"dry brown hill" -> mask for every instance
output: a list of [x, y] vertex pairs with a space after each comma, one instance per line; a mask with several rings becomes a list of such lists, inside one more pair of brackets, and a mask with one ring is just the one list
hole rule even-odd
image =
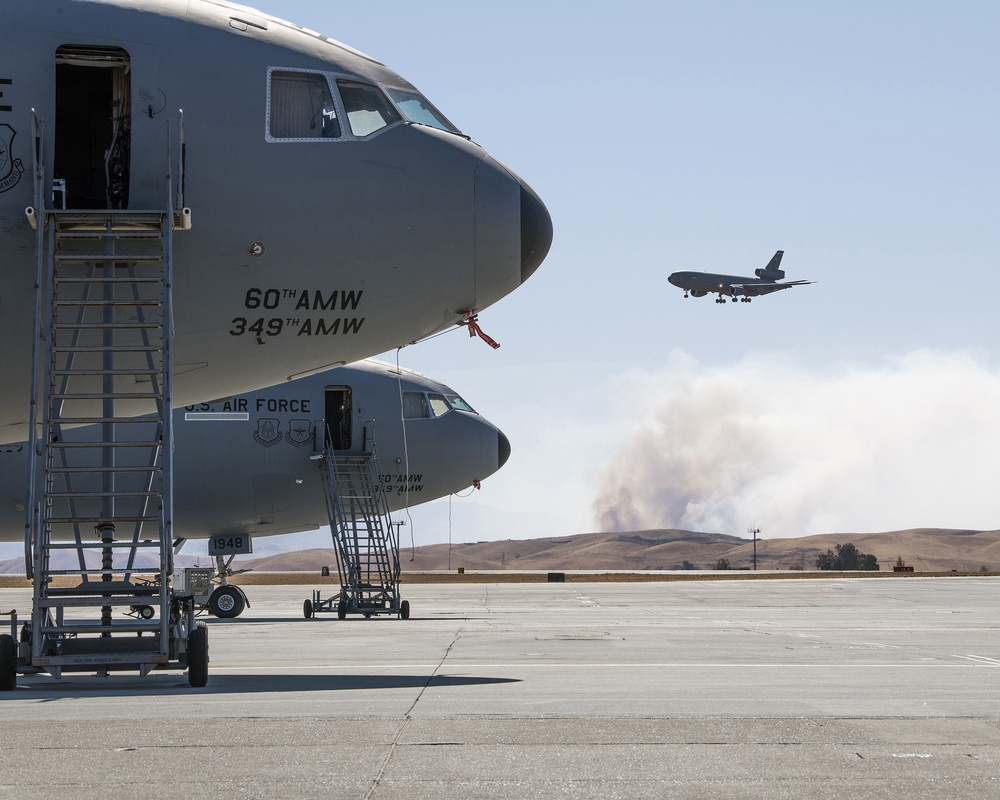
[[[753, 540], [722, 534], [702, 533], [671, 529], [616, 533], [594, 533], [539, 539], [497, 541], [452, 545], [438, 544], [405, 549], [400, 553], [404, 571], [481, 570], [611, 570], [620, 571], [714, 569], [719, 559], [727, 559], [732, 569], [750, 568], [753, 557]], [[1000, 531], [976, 531], [944, 529], [915, 529], [903, 531], [862, 534], [825, 534], [795, 538], [757, 540], [757, 569], [815, 569], [816, 557], [839, 544], [853, 543], [861, 552], [875, 554], [883, 571], [891, 570], [899, 557], [919, 572], [1000, 570]], [[336, 563], [333, 549], [316, 549], [236, 562], [233, 566], [273, 572], [312, 571], [328, 565], [334, 572]]]

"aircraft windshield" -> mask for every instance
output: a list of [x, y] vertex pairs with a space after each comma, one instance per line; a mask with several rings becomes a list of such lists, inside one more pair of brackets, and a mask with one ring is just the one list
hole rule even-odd
[[344, 104], [346, 114], [352, 133], [358, 137], [367, 136], [401, 119], [384, 94], [376, 86], [345, 80], [336, 81]]
[[387, 88], [386, 90], [408, 121], [429, 126], [448, 132], [460, 134], [461, 132], [423, 96], [417, 92], [396, 88]]
[[443, 396], [431, 394], [428, 398], [433, 416], [438, 417], [442, 416], [450, 411], [451, 408]]
[[452, 394], [447, 396], [447, 399], [452, 408], [462, 411], [473, 413], [477, 413], [464, 399], [457, 395]]

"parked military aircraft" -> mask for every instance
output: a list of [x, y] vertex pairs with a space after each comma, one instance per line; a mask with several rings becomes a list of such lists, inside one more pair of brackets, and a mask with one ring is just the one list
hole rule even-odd
[[[508, 439], [450, 388], [418, 373], [369, 360], [215, 403], [193, 405], [175, 410], [175, 533], [181, 539], [238, 539], [247, 553], [254, 537], [317, 529], [329, 523], [319, 461], [327, 438], [338, 455], [361, 455], [375, 447], [378, 458], [380, 491], [385, 494], [391, 511], [439, 498], [466, 488], [496, 472], [511, 453]], [[0, 541], [20, 541], [24, 535], [29, 459], [27, 443], [0, 444]], [[209, 611], [220, 616], [238, 616], [247, 600], [238, 586], [221, 586], [208, 601]], [[86, 437], [85, 427], [67, 431], [66, 440]], [[217, 561], [222, 578], [229, 572], [221, 557]]]
[[701, 297], [713, 292], [718, 294], [717, 303], [726, 303], [726, 297], [731, 297], [733, 302], [751, 302], [752, 298], [796, 286], [814, 283], [813, 281], [799, 280], [779, 283], [785, 276], [785, 272], [779, 268], [784, 251], [778, 249], [766, 267], [755, 269], [755, 277], [746, 277], [712, 273], [689, 271], [676, 272], [667, 277], [670, 283], [684, 290], [686, 299], [689, 293], [695, 297]]
[[[549, 248], [552, 230], [548, 211], [530, 187], [461, 132], [412, 85], [383, 64], [329, 37], [223, 0], [5, 0], [0, 28], [0, 340], [6, 343], [0, 387], [0, 443], [27, 438], [37, 235], [28, 221], [44, 225], [43, 208], [144, 210], [189, 207], [191, 228], [174, 234], [174, 404], [181, 405], [242, 393], [380, 353], [455, 324], [514, 290], [538, 268]], [[168, 163], [174, 176], [172, 197], [165, 183]]]

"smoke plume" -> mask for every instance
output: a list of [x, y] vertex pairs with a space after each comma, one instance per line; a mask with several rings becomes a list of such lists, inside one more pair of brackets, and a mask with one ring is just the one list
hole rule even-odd
[[845, 366], [822, 373], [774, 356], [754, 355], [731, 367], [703, 367], [682, 353], [673, 353], [664, 372], [633, 376], [632, 397], [646, 398], [647, 408], [605, 474], [593, 508], [599, 530], [681, 528], [743, 535], [756, 522], [766, 536], [792, 536], [835, 531], [861, 532], [926, 526], [994, 529], [1000, 526], [1000, 494], [995, 486], [1000, 469], [1000, 373], [969, 353], [942, 353], [921, 351], [874, 366]]

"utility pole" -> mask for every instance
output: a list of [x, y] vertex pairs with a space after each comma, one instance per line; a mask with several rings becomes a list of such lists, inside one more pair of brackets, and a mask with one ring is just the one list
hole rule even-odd
[[757, 555], [756, 544], [760, 533], [760, 529], [755, 527], [748, 528], [748, 533], [752, 534], [753, 538], [753, 570], [756, 571], [757, 567]]

